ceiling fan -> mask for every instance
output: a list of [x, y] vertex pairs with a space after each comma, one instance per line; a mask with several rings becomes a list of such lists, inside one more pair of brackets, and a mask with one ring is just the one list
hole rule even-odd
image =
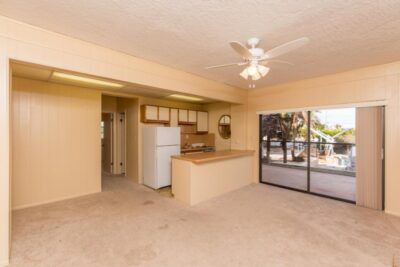
[[290, 65], [294, 65], [289, 62], [276, 59], [278, 57], [291, 51], [301, 47], [309, 42], [309, 40], [306, 36], [286, 43], [264, 52], [264, 49], [256, 47], [259, 43], [261, 39], [254, 37], [247, 40], [247, 44], [248, 48], [239, 42], [235, 41], [230, 42], [230, 46], [240, 55], [243, 60], [242, 62], [231, 63], [206, 67], [208, 69], [232, 66], [247, 66], [240, 74], [240, 76], [249, 81], [249, 78], [251, 82], [249, 86], [251, 88], [255, 88], [254, 82], [267, 75], [271, 68], [264, 66], [270, 63], [278, 63]]

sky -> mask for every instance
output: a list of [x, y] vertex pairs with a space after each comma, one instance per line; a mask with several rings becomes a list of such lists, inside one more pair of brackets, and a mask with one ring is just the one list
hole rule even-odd
[[315, 114], [319, 119], [321, 122], [326, 124], [329, 126], [333, 126], [337, 124], [341, 124], [343, 128], [355, 128], [355, 108], [341, 108], [339, 109], [320, 110], [317, 112], [315, 112]]

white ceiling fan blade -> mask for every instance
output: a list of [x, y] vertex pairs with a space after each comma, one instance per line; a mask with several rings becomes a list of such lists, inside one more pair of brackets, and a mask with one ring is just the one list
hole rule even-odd
[[271, 59], [287, 53], [291, 51], [301, 47], [309, 42], [309, 38], [305, 37], [304, 37], [289, 42], [281, 45], [270, 50], [266, 52], [265, 53], [261, 60], [267, 59]]
[[232, 63], [217, 65], [207, 67], [204, 69], [210, 69], [224, 67], [233, 66], [237, 65], [235, 66], [241, 66], [247, 64], [247, 62], [239, 62], [237, 63]]
[[252, 55], [248, 49], [242, 44], [238, 42], [234, 41], [232, 41], [231, 43], [230, 41], [230, 46], [244, 59], [249, 59], [253, 56]]
[[294, 66], [294, 64], [290, 62], [276, 59], [266, 59], [258, 61], [263, 65], [269, 65], [271, 63], [286, 64], [284, 65]]

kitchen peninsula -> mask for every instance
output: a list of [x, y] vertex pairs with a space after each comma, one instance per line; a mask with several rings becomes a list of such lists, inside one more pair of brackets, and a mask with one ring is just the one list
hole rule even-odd
[[172, 192], [175, 198], [188, 204], [193, 205], [206, 200], [239, 188], [252, 183], [253, 159], [254, 151], [246, 150], [226, 150], [224, 151], [210, 152], [206, 153], [172, 156]]

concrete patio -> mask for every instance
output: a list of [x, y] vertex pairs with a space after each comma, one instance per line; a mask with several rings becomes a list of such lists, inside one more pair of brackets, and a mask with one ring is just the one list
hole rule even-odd
[[[355, 177], [342, 175], [318, 172], [311, 171], [310, 176], [310, 191], [316, 193], [322, 194], [348, 200], [355, 201]], [[262, 181], [265, 182], [281, 185], [297, 189], [306, 190], [307, 188], [307, 174], [306, 170], [268, 165], [263, 163], [262, 168]]]

